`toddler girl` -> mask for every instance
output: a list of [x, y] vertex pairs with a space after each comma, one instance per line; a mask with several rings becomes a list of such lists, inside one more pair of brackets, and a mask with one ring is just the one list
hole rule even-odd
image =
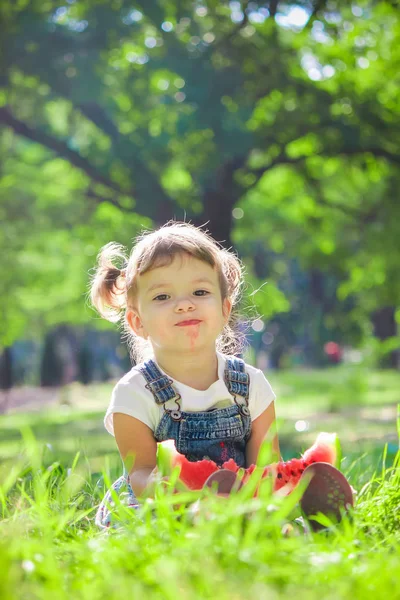
[[[243, 280], [242, 266], [234, 254], [218, 245], [207, 233], [187, 223], [171, 222], [157, 230], [139, 237], [127, 261], [120, 246], [108, 243], [100, 252], [91, 290], [92, 302], [102, 316], [113, 321], [123, 319], [135, 365], [116, 385], [105, 418], [106, 429], [114, 435], [135, 496], [150, 494], [156, 479], [156, 458], [157, 442], [173, 439], [178, 450], [192, 460], [210, 459], [221, 465], [231, 457], [242, 467], [255, 463], [261, 443], [275, 421], [274, 392], [261, 371], [232, 356], [242, 350], [242, 336], [232, 326]], [[275, 453], [279, 455], [278, 439], [275, 435], [273, 442]]]
[[[234, 328], [235, 312], [243, 279], [242, 266], [233, 253], [221, 247], [204, 231], [186, 223], [170, 222], [158, 230], [140, 235], [127, 261], [120, 246], [110, 243], [102, 249], [98, 259], [98, 267], [92, 282], [91, 297], [94, 305], [103, 317], [112, 321], [123, 320], [135, 365], [115, 386], [105, 418], [105, 427], [115, 437], [127, 473], [113, 485], [115, 491], [126, 481], [130, 490], [129, 505], [137, 505], [136, 496], [152, 494], [157, 481], [156, 457], [157, 443], [173, 438], [178, 451], [192, 461], [208, 458], [220, 465], [231, 458], [242, 468], [255, 464], [260, 447], [275, 421], [275, 395], [263, 373], [233, 356], [242, 350], [242, 338]], [[110, 492], [98, 509], [96, 521], [100, 526], [109, 526], [111, 514], [105, 510]], [[272, 445], [275, 458], [279, 459], [279, 444], [275, 433]]]

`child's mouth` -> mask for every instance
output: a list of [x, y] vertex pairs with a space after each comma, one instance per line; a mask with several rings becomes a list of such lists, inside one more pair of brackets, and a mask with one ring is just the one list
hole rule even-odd
[[176, 325], [181, 327], [197, 325], [201, 323], [201, 320], [195, 319], [191, 319], [193, 320], [188, 320], [177, 323]]

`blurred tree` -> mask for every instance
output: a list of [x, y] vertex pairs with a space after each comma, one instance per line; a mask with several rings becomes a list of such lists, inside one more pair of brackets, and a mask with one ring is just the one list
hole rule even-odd
[[[9, 393], [13, 385], [14, 381], [13, 365], [11, 347], [6, 347], [0, 351], [0, 414], [7, 411], [9, 403], [10, 397]], [[1, 392], [2, 391], [5, 393], [1, 394]]]
[[18, 336], [35, 313], [37, 329], [63, 321], [84, 322], [88, 317], [81, 308], [86, 272], [98, 247], [113, 238], [127, 243], [141, 226], [182, 217], [208, 226], [215, 237], [229, 246], [234, 241], [252, 267], [251, 239], [275, 253], [279, 268], [270, 272], [267, 299], [260, 303], [269, 315], [289, 309], [288, 301], [278, 287], [283, 257], [296, 258], [303, 268], [337, 277], [339, 299], [357, 298], [350, 320], [359, 324], [359, 331], [371, 330], [369, 315], [374, 315], [375, 331], [395, 336], [400, 292], [395, 270], [398, 261], [399, 107], [398, 65], [400, 56], [398, 3], [363, 0], [350, 4], [330, 0], [268, 1], [145, 1], [3, 0], [1, 7], [1, 78], [0, 107], [2, 170], [0, 184], [0, 210], [8, 222], [2, 241], [2, 301], [7, 319], [2, 319], [1, 338], [7, 344]]

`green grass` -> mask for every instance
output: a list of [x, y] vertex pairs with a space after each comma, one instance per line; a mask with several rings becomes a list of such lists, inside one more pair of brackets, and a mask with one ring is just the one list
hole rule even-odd
[[[281, 443], [284, 456], [293, 456], [309, 444], [320, 430], [338, 431], [343, 444], [344, 456], [342, 469], [359, 492], [353, 519], [327, 532], [308, 535], [283, 536], [282, 527], [293, 518], [295, 497], [277, 501], [264, 486], [260, 499], [254, 500], [246, 489], [228, 499], [203, 497], [197, 517], [183, 505], [176, 509], [179, 498], [161, 490], [155, 502], [146, 502], [139, 513], [118, 507], [122, 526], [106, 533], [97, 530], [93, 523], [95, 508], [105, 490], [105, 482], [120, 475], [120, 462], [113, 438], [103, 430], [102, 420], [110, 389], [109, 385], [85, 389], [75, 386], [71, 391], [71, 406], [51, 406], [40, 412], [17, 412], [0, 417], [0, 509], [0, 599], [5, 600], [17, 599], [112, 598], [198, 599], [289, 598], [292, 594], [297, 600], [400, 597], [400, 474], [395, 413], [385, 412], [395, 403], [399, 380], [398, 373], [370, 373], [358, 396], [345, 380], [353, 373], [329, 370], [322, 372], [295, 372], [272, 374], [270, 379], [278, 395], [277, 411], [280, 419]], [[335, 406], [331, 403], [339, 386], [349, 390], [348, 400]], [[309, 429], [303, 432], [296, 431], [295, 424], [300, 419], [309, 421]]]

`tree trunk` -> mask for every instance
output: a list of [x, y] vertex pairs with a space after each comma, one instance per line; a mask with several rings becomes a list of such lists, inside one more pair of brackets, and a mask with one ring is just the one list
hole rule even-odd
[[13, 359], [12, 354], [11, 347], [5, 347], [0, 355], [0, 389], [4, 391], [4, 395], [1, 394], [2, 398], [0, 400], [0, 414], [5, 413], [8, 409], [10, 401], [10, 391], [12, 387], [14, 382], [13, 371]]
[[204, 226], [203, 228], [207, 229], [214, 239], [224, 247], [229, 249], [232, 245], [231, 237], [232, 223], [232, 204], [230, 200], [227, 196], [218, 194], [215, 190], [209, 190], [204, 200], [204, 207], [203, 214], [199, 217], [193, 219], [194, 224], [198, 226]]
[[[372, 316], [372, 321], [374, 329], [374, 334], [379, 340], [383, 341], [391, 337], [395, 337], [397, 334], [397, 325], [395, 317], [395, 308], [391, 306], [386, 306], [375, 311]], [[399, 368], [399, 350], [397, 349], [389, 353], [382, 358], [379, 365], [384, 368]]]
[[310, 270], [310, 288], [311, 296], [313, 300], [316, 304], [324, 306], [325, 297], [324, 290], [324, 276], [322, 272], [318, 269], [315, 268]]
[[13, 385], [12, 355], [11, 347], [5, 347], [2, 352], [0, 356], [0, 389], [5, 390], [9, 390]]
[[46, 334], [41, 364], [41, 387], [51, 387], [62, 386], [71, 383], [76, 377], [78, 372], [77, 359], [77, 344], [76, 335], [72, 326], [61, 324]]
[[201, 215], [192, 220], [197, 225], [203, 225], [207, 223], [206, 227], [215, 240], [228, 249], [232, 247], [231, 233], [232, 231], [233, 220], [232, 211], [234, 206], [240, 195], [240, 191], [234, 180], [235, 173], [244, 163], [246, 159], [246, 155], [242, 155], [230, 159], [218, 169], [214, 178], [214, 183], [205, 189], [203, 197], [203, 211]]

